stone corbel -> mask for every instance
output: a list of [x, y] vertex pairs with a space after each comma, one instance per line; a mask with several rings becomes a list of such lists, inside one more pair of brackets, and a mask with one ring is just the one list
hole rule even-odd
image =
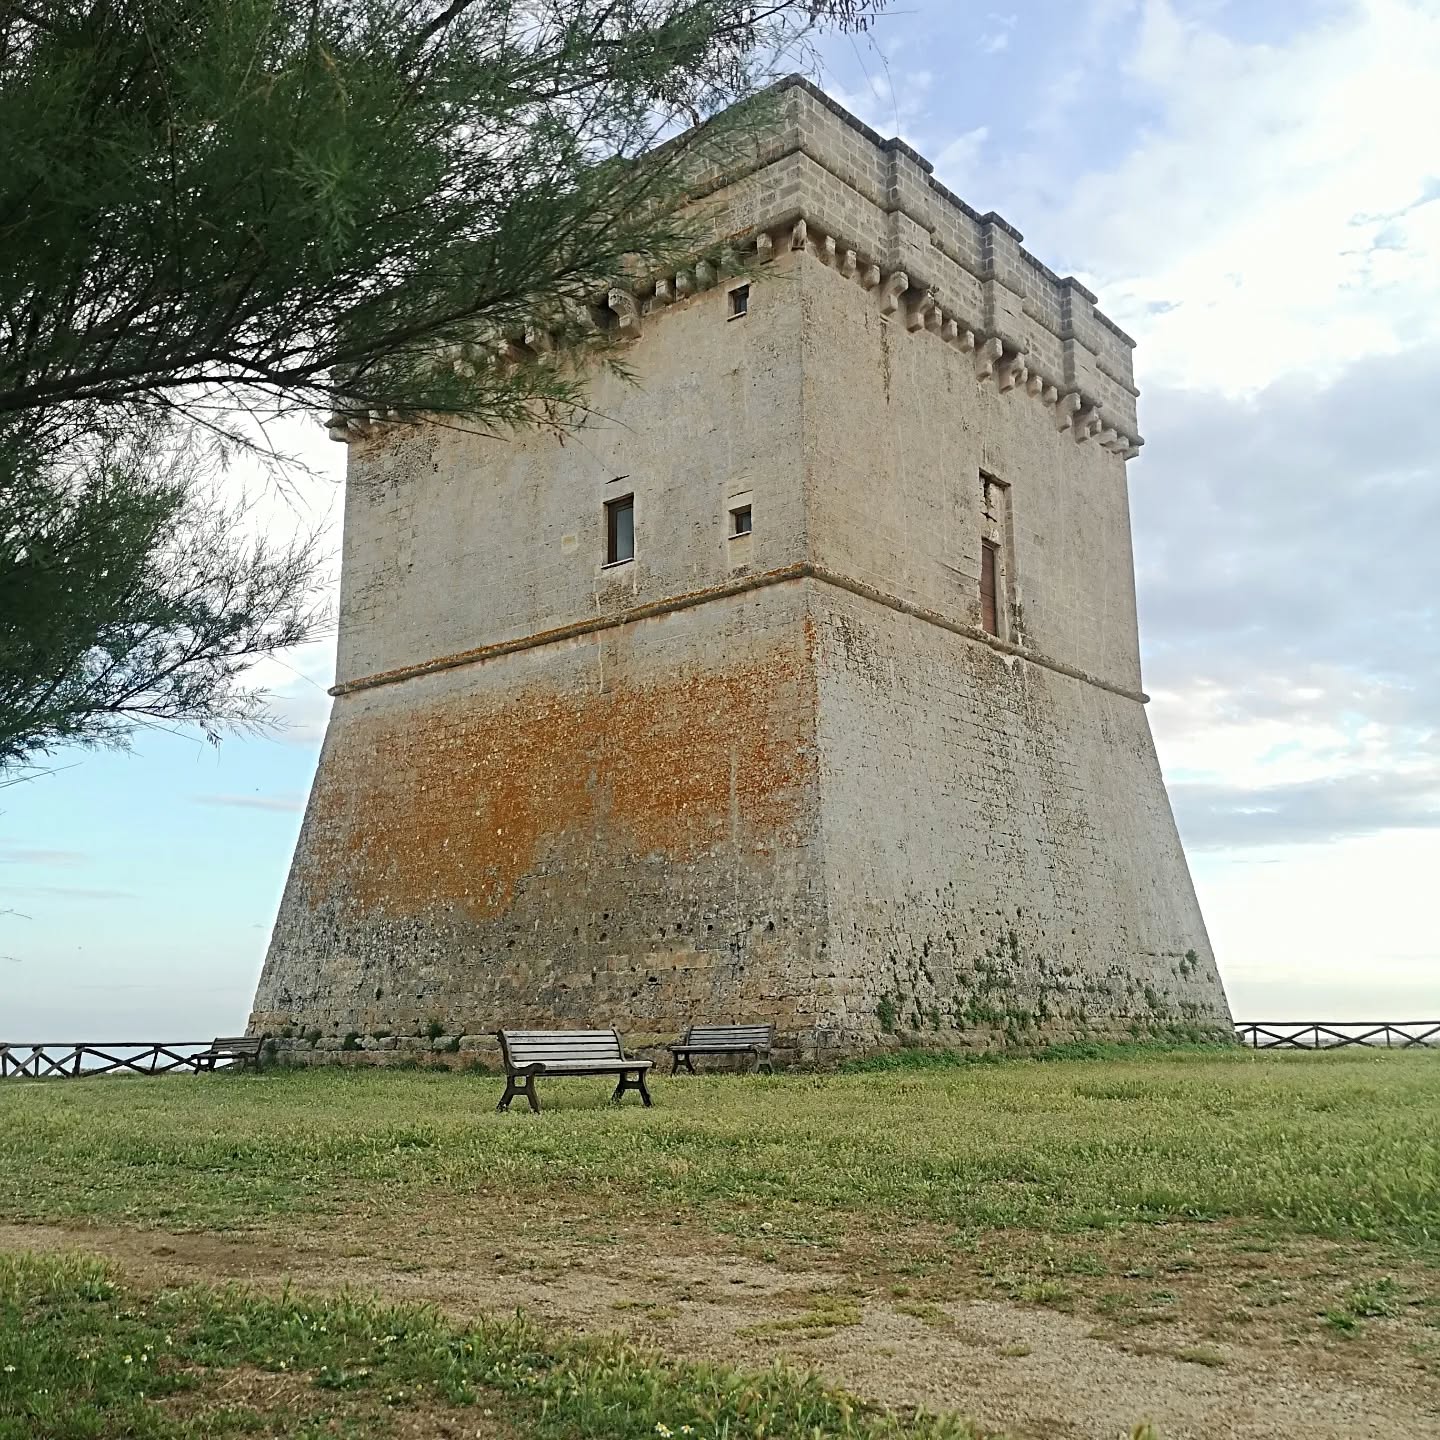
[[905, 272], [897, 270], [885, 278], [880, 288], [880, 310], [882, 315], [894, 314], [899, 308], [900, 298], [910, 287], [910, 280]]
[[994, 374], [996, 364], [1001, 358], [1004, 352], [1004, 342], [998, 337], [992, 336], [984, 341], [976, 350], [974, 356], [976, 380], [986, 380]]
[[1128, 461], [1137, 457], [1140, 453], [1140, 447], [1138, 442], [1131, 444], [1128, 448], [1118, 452], [1123, 461]]
[[1046, 387], [1043, 377], [1036, 373], [1031, 372], [1026, 382], [1026, 393], [1030, 398], [1039, 398]]
[[348, 443], [352, 438], [344, 416], [337, 412], [332, 412], [326, 419], [325, 426], [328, 438], [332, 441], [339, 443]]
[[795, 251], [806, 249], [808, 234], [808, 228], [805, 220], [802, 216], [793, 225], [790, 238], [790, 250]]
[[825, 264], [831, 266], [835, 264], [837, 256], [837, 246], [833, 236], [826, 236], [817, 249], [818, 258]]
[[915, 331], [926, 327], [931, 314], [937, 312], [937, 304], [934, 294], [927, 291], [916, 303], [908, 309], [905, 319], [906, 330]]
[[1097, 438], [1097, 444], [1106, 451], [1124, 447], [1124, 443], [1115, 428], [1101, 428]]
[[1053, 407], [1057, 404], [1059, 396], [1058, 388], [1052, 384], [1046, 383], [1040, 394], [1041, 404]]
[[1004, 357], [998, 366], [998, 381], [1000, 393], [1004, 393], [1024, 384], [1028, 377], [1028, 367], [1026, 351], [1018, 351]]
[[848, 279], [854, 278], [857, 272], [858, 264], [857, 256], [855, 250], [847, 249], [843, 253], [839, 268], [841, 275]]
[[1068, 393], [1058, 400], [1055, 405], [1056, 415], [1055, 421], [1056, 429], [1062, 432], [1071, 429], [1075, 417], [1081, 406], [1081, 399], [1078, 392], [1073, 391]]
[[1073, 428], [1077, 442], [1083, 442], [1089, 439], [1094, 432], [1099, 426], [1099, 415], [1100, 405], [1092, 404], [1081, 409], [1075, 417], [1073, 424]]
[[756, 252], [757, 262], [762, 264], [769, 263], [773, 260], [774, 250], [774, 243], [772, 237], [766, 232], [761, 231], [756, 237]]
[[463, 378], [476, 378], [484, 361], [484, 354], [481, 347], [475, 344], [467, 342], [453, 347], [449, 354], [450, 365], [453, 371]]
[[673, 283], [670, 278], [660, 278], [655, 282], [654, 305], [663, 307], [672, 304], [675, 298]]
[[695, 282], [694, 277], [690, 272], [681, 270], [674, 276], [674, 291], [677, 299], [683, 299], [695, 293]]
[[876, 289], [881, 283], [881, 273], [878, 265], [871, 264], [866, 267], [861, 277], [861, 284], [867, 291]]
[[641, 315], [639, 306], [634, 295], [618, 288], [611, 288], [607, 298], [610, 309], [616, 314], [619, 333], [623, 339], [634, 339], [639, 337], [641, 330]]
[[699, 260], [695, 267], [695, 281], [697, 290], [703, 291], [713, 287], [719, 279], [716, 266], [708, 260]]

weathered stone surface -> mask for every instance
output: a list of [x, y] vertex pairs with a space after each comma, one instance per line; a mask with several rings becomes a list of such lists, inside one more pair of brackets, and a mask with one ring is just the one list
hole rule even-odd
[[[886, 149], [800, 86], [786, 100], [800, 140], [734, 186], [736, 205], [772, 239], [764, 272], [706, 288], [676, 284], [626, 352], [637, 385], [597, 374], [593, 418], [563, 443], [539, 433], [493, 441], [446, 428], [351, 437], [336, 704], [251, 1020], [253, 1030], [323, 1038], [280, 1042], [296, 1062], [474, 1064], [501, 1024], [617, 1025], [632, 1045], [660, 1044], [693, 1020], [773, 1020], [783, 1058], [821, 1059], [902, 1040], [970, 1044], [1228, 1023], [1228, 1013], [1159, 774], [1140, 687], [1124, 454], [1135, 452], [1133, 409], [1108, 449], [1057, 423], [1067, 328], [1129, 386], [1129, 347], [1073, 282], [1042, 278], [1004, 222], [975, 215], [935, 186], [909, 152]], [[965, 308], [949, 250], [903, 255], [877, 180], [901, 169], [912, 218], [923, 211], [980, 275], [988, 264], [1016, 297], [998, 337]], [[910, 327], [919, 276], [944, 313], [1029, 368], [1007, 388], [939, 323]], [[605, 565], [605, 501], [634, 495], [636, 557]], [[981, 630], [981, 541], [997, 547], [998, 635]], [[810, 166], [813, 204], [764, 189], [787, 155]], [[902, 305], [869, 272], [898, 273], [903, 258], [911, 299]], [[749, 284], [748, 313], [732, 319], [727, 290]], [[396, 1032], [338, 1055], [338, 1036]], [[857, 263], [826, 264], [835, 235]]]

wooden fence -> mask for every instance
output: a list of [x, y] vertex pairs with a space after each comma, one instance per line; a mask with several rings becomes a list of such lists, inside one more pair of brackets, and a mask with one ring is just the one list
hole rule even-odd
[[210, 1042], [67, 1042], [0, 1044], [0, 1078], [68, 1078], [96, 1076], [118, 1071], [155, 1075], [177, 1070], [200, 1071], [200, 1053], [209, 1050]]
[[1236, 1022], [1237, 1036], [1246, 1045], [1258, 1049], [1284, 1048], [1314, 1050], [1359, 1046], [1391, 1048], [1428, 1047], [1440, 1046], [1440, 1022]]
[[[176, 1071], [198, 1072], [213, 1042], [99, 1042], [31, 1043], [0, 1043], [0, 1079], [78, 1078], [121, 1072], [155, 1075]], [[1440, 1047], [1440, 1022], [1246, 1022], [1236, 1022], [1236, 1035], [1244, 1045], [1258, 1049], [1321, 1050], [1351, 1046], [1389, 1048]]]

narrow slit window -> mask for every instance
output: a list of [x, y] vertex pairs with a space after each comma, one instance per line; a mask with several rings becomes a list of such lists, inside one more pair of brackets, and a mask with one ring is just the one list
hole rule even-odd
[[729, 319], [744, 317], [748, 312], [749, 285], [742, 285], [734, 288], [729, 292]]
[[614, 564], [634, 559], [635, 550], [634, 525], [634, 497], [632, 495], [605, 502], [606, 528], [606, 564]]
[[752, 534], [752, 506], [746, 505], [730, 510], [730, 517], [731, 523], [730, 530], [732, 538]]
[[993, 635], [999, 635], [998, 546], [995, 542], [982, 539], [980, 584], [981, 616], [982, 629]]

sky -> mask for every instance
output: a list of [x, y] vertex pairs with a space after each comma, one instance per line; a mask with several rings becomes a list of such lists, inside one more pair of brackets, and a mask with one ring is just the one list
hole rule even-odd
[[[823, 42], [818, 80], [882, 135], [898, 134], [934, 162], [938, 178], [979, 210], [1000, 212], [1047, 265], [1094, 288], [1105, 311], [1136, 338], [1144, 454], [1128, 465], [1150, 719], [1217, 958], [1238, 1019], [1440, 1019], [1440, 639], [1435, 584], [1440, 526], [1440, 168], [1440, 0], [1029, 0], [1024, 7], [967, 0], [897, 0], [871, 35]], [[130, 753], [61, 753], [53, 773], [0, 793], [0, 1027], [6, 1040], [200, 1039], [244, 1024], [325, 728], [333, 639], [263, 665], [286, 728], [213, 746], [183, 734], [145, 733]], [[329, 520], [335, 550], [343, 452], [309, 424], [288, 437], [319, 473], [265, 513], [277, 528]]]

